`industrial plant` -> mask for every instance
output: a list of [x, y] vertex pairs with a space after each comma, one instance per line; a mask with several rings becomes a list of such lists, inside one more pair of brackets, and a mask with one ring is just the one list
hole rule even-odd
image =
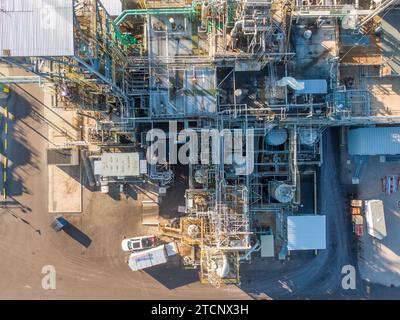
[[[157, 247], [144, 238], [130, 240], [122, 246], [133, 254], [126, 261], [133, 272], [177, 258], [181, 269], [197, 271], [201, 283], [219, 287], [226, 284], [241, 285], [243, 265], [250, 265], [268, 258], [283, 263], [300, 250], [308, 250], [316, 255], [328, 248], [329, 224], [320, 204], [329, 194], [320, 195], [321, 171], [325, 157], [324, 134], [333, 127], [341, 131], [340, 145], [348, 147], [347, 163], [351, 169], [351, 185], [360, 186], [369, 156], [380, 155], [382, 164], [400, 154], [399, 134], [400, 106], [397, 90], [400, 68], [398, 30], [385, 20], [387, 13], [397, 11], [398, 0], [141, 0], [131, 1], [109, 0], [0, 0], [0, 63], [24, 71], [24, 75], [2, 74], [0, 83], [12, 91], [14, 85], [38, 85], [51, 96], [49, 116], [69, 118], [75, 134], [67, 134], [68, 128], [50, 125], [46, 155], [49, 185], [49, 212], [61, 215], [68, 212], [85, 214], [85, 203], [81, 198], [74, 209], [62, 209], [60, 203], [67, 196], [61, 187], [61, 175], [74, 176], [74, 167], [82, 168], [82, 176], [73, 180], [77, 185], [108, 197], [115, 189], [121, 196], [134, 189], [141, 206], [141, 223], [147, 231], [135, 231], [127, 236], [141, 237], [150, 230], [157, 239]], [[144, 259], [148, 246], [153, 254], [162, 246], [162, 259], [140, 267], [137, 257]], [[373, 213], [364, 217], [362, 208], [357, 210], [356, 226], [365, 223], [375, 233]], [[352, 200], [356, 209], [363, 206], [356, 194]], [[356, 227], [357, 238], [366, 234], [361, 227]], [[2, 193], [7, 201], [7, 183]], [[380, 230], [386, 235], [386, 226], [380, 226]], [[384, 185], [397, 191], [388, 181]], [[136, 243], [142, 250], [131, 249]]]

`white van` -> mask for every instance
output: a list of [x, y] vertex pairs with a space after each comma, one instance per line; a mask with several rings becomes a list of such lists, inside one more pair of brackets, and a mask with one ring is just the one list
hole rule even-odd
[[161, 245], [154, 248], [134, 253], [130, 255], [128, 263], [130, 268], [134, 271], [136, 271], [151, 267], [157, 265], [165, 263], [168, 261], [168, 257], [171, 256], [176, 255], [177, 251], [176, 243], [172, 242], [165, 245]]

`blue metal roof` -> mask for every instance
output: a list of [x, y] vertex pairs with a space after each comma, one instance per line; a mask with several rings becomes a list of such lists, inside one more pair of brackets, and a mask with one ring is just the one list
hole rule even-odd
[[371, 41], [369, 36], [365, 36], [364, 34], [344, 34], [346, 35], [341, 35], [340, 40], [342, 45], [345, 46], [363, 46], [367, 47], [371, 45]]
[[327, 92], [327, 81], [324, 79], [313, 79], [309, 80], [296, 80], [299, 82], [304, 82], [304, 89], [302, 90], [296, 90], [296, 94], [326, 94]]
[[369, 127], [365, 128], [353, 129], [349, 131], [348, 138], [348, 149], [350, 155], [400, 155], [400, 127]]

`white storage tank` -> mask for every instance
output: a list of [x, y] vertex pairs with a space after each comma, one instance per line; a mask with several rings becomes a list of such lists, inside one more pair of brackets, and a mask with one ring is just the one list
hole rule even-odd
[[294, 187], [283, 182], [276, 181], [272, 181], [271, 183], [270, 181], [270, 195], [275, 199], [281, 203], [289, 203], [294, 197], [295, 190]]
[[286, 129], [282, 128], [283, 129], [274, 129], [270, 131], [266, 134], [266, 142], [268, 145], [275, 146], [281, 145], [285, 143], [287, 141], [288, 137], [288, 133]]
[[301, 144], [308, 145], [310, 146], [316, 143], [318, 136], [318, 134], [317, 129], [313, 128], [308, 128], [310, 129], [301, 129], [299, 133], [299, 139]]

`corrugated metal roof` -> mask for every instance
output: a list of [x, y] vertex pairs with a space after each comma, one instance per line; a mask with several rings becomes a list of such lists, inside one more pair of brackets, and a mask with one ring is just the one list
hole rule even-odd
[[100, 0], [103, 5], [107, 11], [111, 16], [117, 16], [121, 14], [122, 12], [122, 2], [119, 0]]
[[296, 94], [326, 94], [327, 92], [327, 82], [325, 79], [321, 79], [301, 80], [297, 79], [298, 82], [304, 82], [304, 89], [302, 90], [296, 90]]
[[287, 219], [288, 244], [287, 246], [288, 250], [305, 250], [326, 249], [326, 217], [323, 215], [301, 215], [297, 216], [288, 216]]
[[103, 153], [101, 158], [102, 164], [101, 173], [102, 171], [102, 176], [119, 176], [123, 177], [128, 176], [139, 176], [139, 153]]
[[162, 245], [148, 250], [132, 253], [129, 258], [129, 267], [134, 271], [135, 271], [167, 262], [167, 257], [165, 251], [165, 247], [166, 246]]
[[22, 57], [29, 56], [74, 56], [73, 10], [73, 0], [0, 0], [0, 56]]
[[365, 128], [353, 129], [349, 131], [348, 138], [348, 149], [350, 155], [396, 155], [400, 154], [400, 127], [369, 127]]

